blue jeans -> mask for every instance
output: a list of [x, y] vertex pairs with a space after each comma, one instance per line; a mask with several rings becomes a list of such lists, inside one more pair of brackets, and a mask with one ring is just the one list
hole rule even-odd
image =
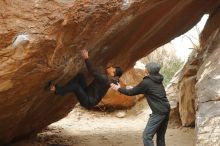
[[144, 146], [154, 146], [153, 139], [154, 135], [157, 134], [157, 146], [166, 146], [165, 141], [165, 135], [169, 119], [169, 113], [164, 115], [156, 114], [152, 113], [154, 114], [151, 114], [146, 127], [143, 133], [143, 140]]

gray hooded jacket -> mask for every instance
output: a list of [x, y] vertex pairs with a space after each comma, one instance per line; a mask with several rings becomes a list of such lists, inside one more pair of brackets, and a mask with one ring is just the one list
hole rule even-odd
[[158, 114], [168, 114], [170, 111], [170, 105], [166, 96], [166, 93], [162, 82], [163, 80], [163, 76], [159, 73], [160, 69], [161, 68], [159, 64], [152, 62], [150, 63], [149, 63], [145, 66], [149, 73], [149, 76], [144, 77], [142, 82], [141, 82], [136, 86], [130, 89], [123, 88], [119, 88], [119, 92], [123, 94], [131, 96], [139, 94], [144, 94], [146, 97], [149, 105], [153, 113]]

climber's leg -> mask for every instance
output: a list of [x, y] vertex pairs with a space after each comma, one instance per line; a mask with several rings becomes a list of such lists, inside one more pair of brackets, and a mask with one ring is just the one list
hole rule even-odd
[[54, 88], [56, 94], [64, 96], [66, 93], [73, 92], [73, 91], [76, 87], [76, 85], [81, 87], [84, 91], [86, 87], [86, 82], [83, 74], [78, 74], [72, 78], [66, 85], [62, 86], [57, 85], [52, 85], [51, 88], [53, 88], [53, 86], [55, 86], [55, 90]]
[[86, 82], [83, 74], [77, 74], [75, 77], [70, 80], [67, 84], [63, 86], [55, 85], [55, 92], [56, 94], [64, 96], [67, 93], [74, 92], [78, 100], [82, 106], [87, 107], [91, 107], [92, 103], [91, 105], [90, 97], [87, 94], [85, 90], [86, 88]]

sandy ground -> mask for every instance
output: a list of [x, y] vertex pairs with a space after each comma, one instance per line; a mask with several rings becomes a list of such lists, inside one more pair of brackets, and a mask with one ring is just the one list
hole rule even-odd
[[[37, 139], [24, 141], [13, 145], [14, 146], [72, 146], [143, 146], [142, 139], [142, 132], [145, 128], [150, 111], [145, 108], [146, 105], [141, 102], [136, 107], [131, 110], [123, 111], [110, 112], [105, 112], [89, 111], [79, 106], [74, 109], [67, 117], [57, 122], [52, 124], [41, 133], [39, 133]], [[193, 146], [194, 138], [194, 128], [182, 128], [170, 125], [167, 132], [166, 136], [166, 140], [167, 146]], [[119, 117], [120, 115], [124, 117]]]

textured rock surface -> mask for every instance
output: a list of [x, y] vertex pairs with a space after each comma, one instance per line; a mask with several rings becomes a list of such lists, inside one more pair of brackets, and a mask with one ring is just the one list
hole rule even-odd
[[173, 116], [177, 116], [177, 120], [180, 115], [179, 119], [180, 118], [182, 126], [194, 126], [195, 124], [195, 104], [196, 94], [195, 90], [196, 78], [197, 72], [199, 68], [199, 61], [197, 54], [198, 54], [196, 50], [195, 49], [188, 59], [187, 63], [179, 70], [173, 78], [170, 83], [166, 88], [167, 96], [169, 99], [173, 112], [171, 112], [171, 117]]
[[219, 127], [220, 119], [220, 57], [219, 59], [220, 53], [220, 21], [219, 23], [220, 15], [220, 9], [212, 16], [207, 24], [208, 29], [205, 29], [202, 36], [203, 46], [203, 56], [202, 58], [204, 61], [198, 72], [197, 79], [198, 81], [196, 85], [197, 93], [197, 101], [196, 128], [197, 128], [196, 132], [197, 136], [196, 145], [201, 146], [215, 146], [220, 145], [220, 125]]
[[92, 1], [82, 0], [55, 0], [51, 1], [43, 0], [30, 1], [22, 0], [2, 0], [0, 4], [0, 89], [0, 141], [9, 141], [38, 131], [47, 125], [65, 116], [74, 106], [76, 102], [73, 97], [55, 97], [49, 93], [45, 92], [42, 88], [48, 80], [54, 79], [61, 84], [69, 80], [71, 77], [84, 68], [83, 62], [79, 58], [77, 53], [81, 49], [85, 48], [89, 49], [92, 58], [97, 66], [104, 66], [109, 62], [116, 63], [126, 69], [133, 66], [134, 62], [164, 43], [181, 34], [196, 24], [204, 13], [208, 13], [218, 7], [220, 2], [215, 0], [167, 0], [163, 1], [157, 0], [135, 0], [128, 3], [126, 1], [116, 0], [111, 1], [107, 0], [96, 0]]
[[170, 121], [169, 122], [174, 125], [174, 124], [179, 126], [180, 125], [182, 124], [180, 117], [179, 108], [179, 92], [180, 94], [179, 87], [179, 82], [180, 74], [182, 70], [182, 67], [174, 76], [170, 82], [166, 87], [166, 91], [167, 97], [170, 103], [171, 107], [170, 117]]
[[168, 98], [172, 108], [172, 106], [175, 107], [176, 107], [178, 102], [179, 102], [179, 87], [178, 89], [179, 82], [180, 74], [182, 70], [182, 68], [178, 71], [177, 72], [171, 80], [169, 84], [167, 85], [165, 91], [166, 89], [166, 93]]
[[179, 84], [178, 86], [179, 90], [179, 110], [181, 121], [183, 126], [191, 126], [195, 125], [195, 105], [196, 93], [195, 91], [196, 77], [199, 66], [198, 58], [197, 57], [196, 52], [193, 52], [190, 57], [187, 63], [184, 65], [183, 70], [180, 75]]
[[126, 86], [135, 86], [141, 81], [142, 81], [145, 76], [145, 72], [144, 69], [135, 68], [131, 68], [133, 69], [130, 69], [124, 74], [123, 75], [121, 78], [121, 79], [124, 83]]

